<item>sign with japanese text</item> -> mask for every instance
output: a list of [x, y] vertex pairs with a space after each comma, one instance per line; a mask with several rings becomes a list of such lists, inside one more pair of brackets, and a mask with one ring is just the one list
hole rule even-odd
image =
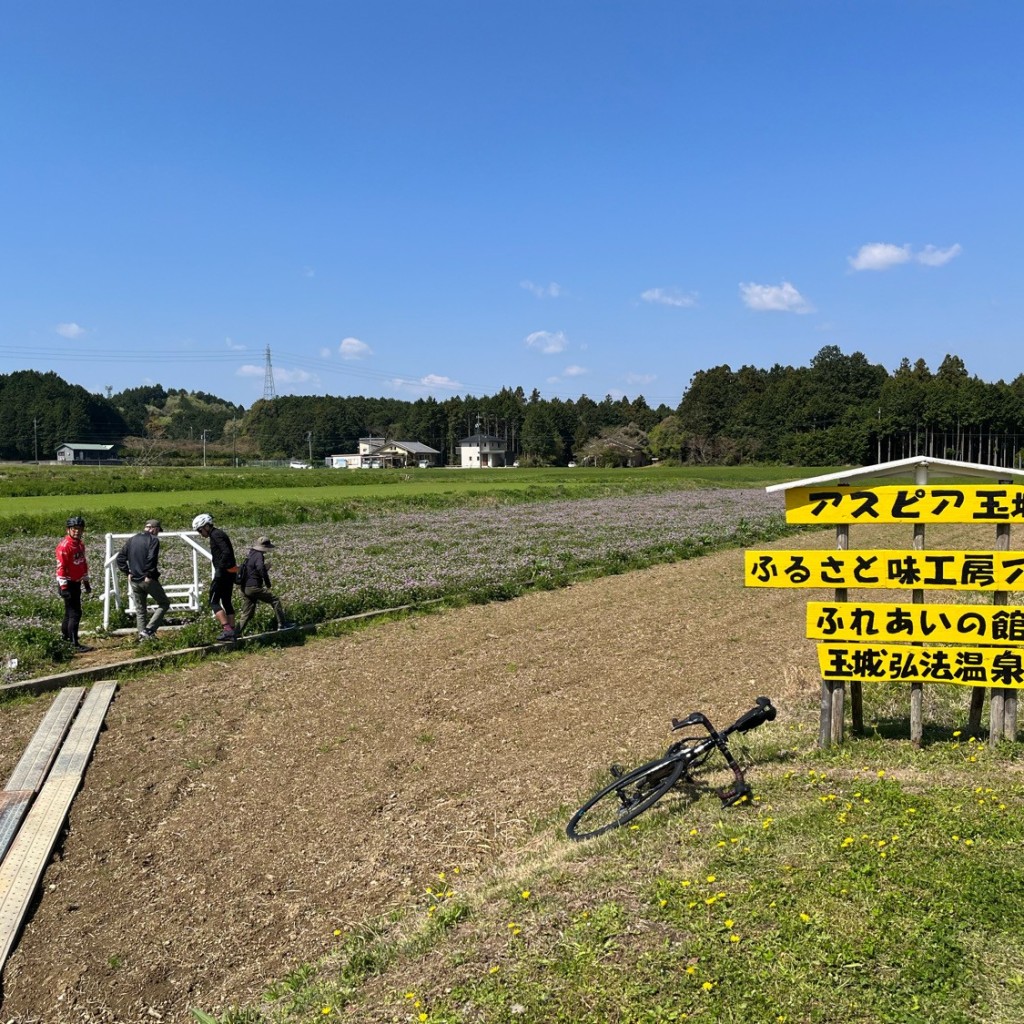
[[921, 642], [971, 644], [984, 643], [1024, 644], [1024, 607], [985, 605], [853, 603], [837, 602], [808, 602], [805, 634], [811, 639], [845, 641], [907, 643]]
[[823, 679], [836, 681], [935, 683], [1016, 689], [1024, 687], [1024, 649], [1003, 647], [939, 647], [929, 648], [895, 645], [837, 644], [825, 643], [818, 646], [819, 668]]
[[847, 486], [794, 487], [785, 492], [787, 522], [803, 524], [866, 524], [920, 523], [977, 524], [1024, 523], [1024, 485], [997, 485], [917, 486], [881, 486], [866, 488]]
[[1024, 589], [1024, 551], [1011, 552], [932, 550], [909, 551], [905, 550], [860, 550], [802, 551], [769, 551], [747, 550], [745, 554], [745, 585], [749, 587], [791, 588], [959, 589], [982, 591]]

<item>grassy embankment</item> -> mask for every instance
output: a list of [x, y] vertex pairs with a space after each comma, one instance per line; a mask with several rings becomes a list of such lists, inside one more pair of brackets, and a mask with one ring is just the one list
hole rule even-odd
[[0, 468], [0, 526], [6, 535], [61, 536], [66, 516], [79, 513], [90, 519], [89, 533], [137, 530], [144, 518], [161, 517], [166, 529], [186, 529], [196, 511], [204, 510], [236, 525], [274, 525], [305, 522], [332, 522], [388, 510], [512, 504], [713, 487], [759, 487], [828, 470], [769, 467], [648, 467], [642, 470], [601, 469], [389, 470], [185, 469], [7, 466]]
[[[877, 713], [866, 737], [823, 752], [813, 747], [815, 706], [797, 710], [801, 723], [779, 721], [750, 736], [754, 803], [724, 811], [712, 793], [687, 804], [672, 795], [629, 827], [580, 845], [567, 842], [562, 829], [572, 807], [557, 808], [514, 855], [476, 875], [444, 863], [423, 884], [420, 908], [398, 919], [372, 920], [331, 937], [310, 937], [313, 949], [333, 948], [268, 987], [258, 1005], [229, 1009], [217, 1018], [224, 1024], [278, 1024], [329, 1019], [445, 1023], [662, 1024], [681, 1021], [955, 1024], [1015, 1024], [1024, 1013], [1024, 954], [1019, 939], [1024, 903], [1024, 795], [1017, 746], [994, 751], [966, 736], [964, 690], [954, 686], [929, 688], [926, 745], [919, 751], [907, 744], [906, 695], [899, 686], [872, 691]], [[600, 779], [581, 780], [580, 801]]]

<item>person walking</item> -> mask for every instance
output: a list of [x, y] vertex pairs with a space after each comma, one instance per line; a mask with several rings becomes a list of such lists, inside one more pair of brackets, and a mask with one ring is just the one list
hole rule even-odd
[[[129, 578], [134, 603], [139, 641], [146, 641], [154, 638], [170, 606], [170, 602], [159, 579], [159, 535], [162, 529], [160, 521], [156, 519], [148, 519], [142, 532], [136, 534], [127, 540], [116, 557], [117, 568]], [[150, 598], [157, 604], [147, 623], [147, 603]]]
[[56, 547], [56, 580], [59, 594], [64, 604], [64, 613], [61, 628], [62, 639], [72, 644], [75, 653], [86, 653], [94, 649], [79, 642], [79, 629], [82, 613], [82, 593], [91, 594], [91, 585], [85, 547], [83, 540], [85, 521], [83, 517], [76, 515], [68, 518], [66, 522], [66, 534]]
[[236, 637], [241, 635], [256, 609], [258, 603], [267, 603], [271, 605], [276, 617], [278, 630], [294, 628], [294, 623], [286, 621], [284, 610], [280, 600], [271, 590], [271, 581], [264, 554], [276, 549], [270, 538], [260, 537], [250, 549], [245, 560], [238, 570], [238, 583], [244, 596], [244, 603], [237, 622]]
[[215, 526], [213, 516], [203, 512], [193, 519], [192, 528], [204, 538], [209, 540], [213, 572], [213, 576], [209, 590], [209, 605], [222, 629], [216, 640], [220, 642], [235, 640], [235, 617], [232, 596], [238, 570], [231, 540], [225, 531]]

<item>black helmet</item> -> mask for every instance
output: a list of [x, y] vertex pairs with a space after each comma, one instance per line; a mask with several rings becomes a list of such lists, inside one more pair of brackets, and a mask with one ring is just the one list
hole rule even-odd
[[84, 518], [81, 516], [76, 515], [68, 518], [66, 522], [66, 528], [78, 527], [84, 529], [86, 524]]

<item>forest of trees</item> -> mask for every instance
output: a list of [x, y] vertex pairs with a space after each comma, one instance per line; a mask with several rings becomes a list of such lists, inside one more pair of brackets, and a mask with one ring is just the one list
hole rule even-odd
[[1017, 465], [1024, 440], [1024, 375], [990, 384], [970, 375], [962, 359], [949, 354], [934, 373], [923, 362], [904, 359], [893, 373], [856, 352], [847, 356], [837, 346], [825, 346], [806, 367], [718, 366], [696, 372], [677, 407], [650, 407], [643, 397], [550, 399], [508, 387], [491, 396], [455, 396], [442, 400], [291, 395], [257, 402], [247, 410], [210, 394], [152, 386], [135, 388], [108, 397], [93, 395], [53, 374], [24, 371], [0, 376], [0, 459], [53, 460], [57, 446], [67, 441], [120, 444], [131, 458], [194, 460], [198, 445], [216, 461], [232, 458], [282, 459], [354, 452], [360, 436], [424, 442], [442, 452], [442, 463], [458, 464], [458, 440], [476, 432], [500, 436], [523, 464], [564, 464], [584, 457], [599, 464], [624, 464], [623, 448], [643, 449], [646, 457], [672, 461], [717, 463], [772, 462], [794, 465], [870, 464], [919, 454], [1007, 466]]

